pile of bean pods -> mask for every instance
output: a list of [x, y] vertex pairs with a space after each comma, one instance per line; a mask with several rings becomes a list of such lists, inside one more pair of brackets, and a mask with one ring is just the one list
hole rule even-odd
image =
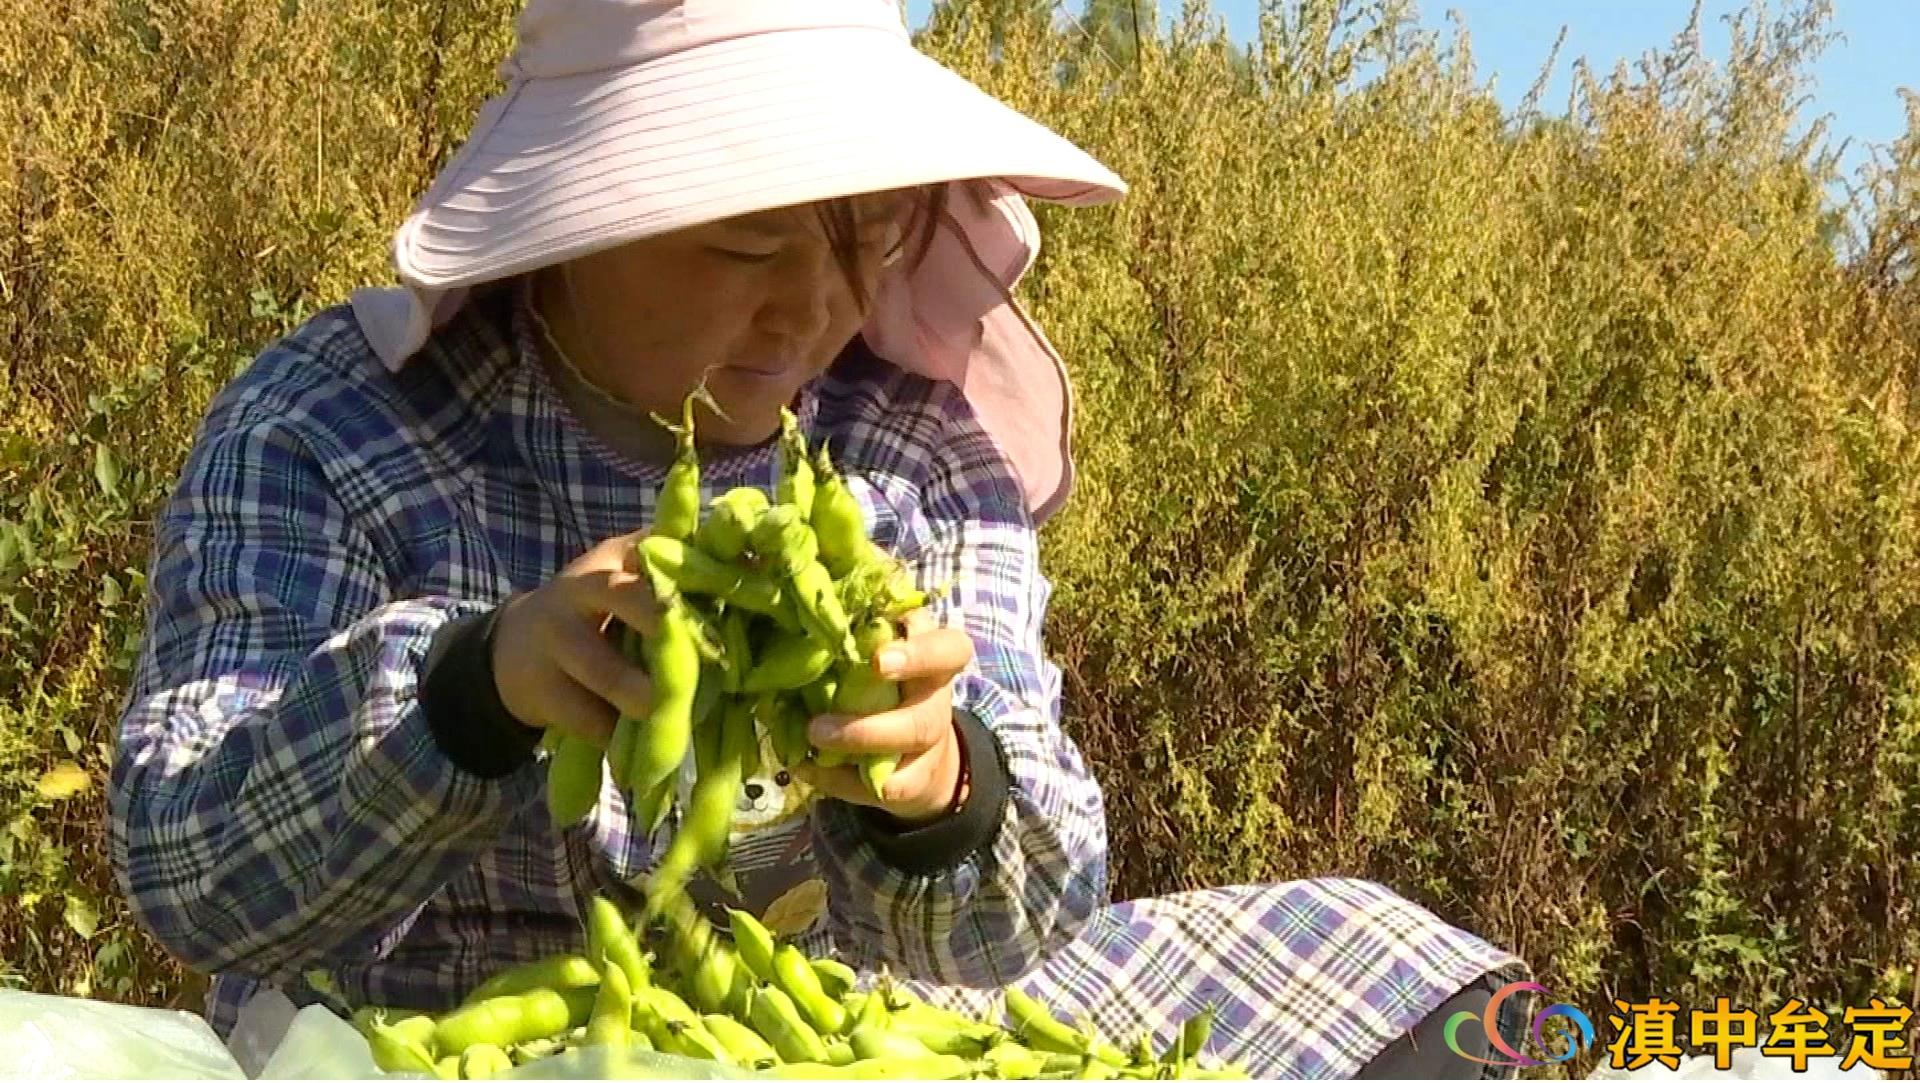
[[458, 1079], [488, 1079], [539, 1059], [599, 1045], [623, 1052], [654, 1051], [715, 1063], [737, 1074], [794, 1079], [1246, 1079], [1238, 1068], [1200, 1063], [1213, 1020], [1209, 1009], [1186, 1020], [1169, 1047], [1156, 1051], [1143, 1034], [1126, 1053], [1085, 1025], [1073, 1026], [1013, 985], [1003, 990], [1004, 1026], [931, 1005], [899, 988], [883, 973], [863, 991], [854, 970], [832, 959], [809, 957], [795, 944], [778, 938], [744, 910], [730, 909], [726, 936], [682, 893], [660, 908], [657, 920], [631, 922], [617, 904], [602, 895], [592, 899], [585, 923], [586, 954], [560, 954], [505, 969], [479, 985], [458, 1007], [439, 1015], [366, 1007], [353, 1016], [382, 1071]]
[[[650, 677], [653, 692], [647, 717], [621, 716], [608, 747], [549, 730], [548, 808], [557, 827], [572, 825], [588, 814], [599, 797], [604, 766], [646, 832], [656, 831], [679, 800], [682, 774], [691, 775], [680, 825], [646, 886], [651, 918], [678, 894], [692, 873], [703, 870], [731, 891], [726, 851], [739, 789], [760, 769], [761, 733], [784, 768], [804, 759], [834, 767], [847, 757], [811, 746], [807, 724], [825, 712], [868, 714], [898, 705], [898, 685], [877, 675], [873, 654], [901, 634], [899, 619], [928, 601], [903, 565], [870, 540], [861, 508], [824, 446], [811, 453], [792, 412], [783, 408], [774, 494], [746, 485], [718, 494], [703, 509], [693, 416], [697, 395], [687, 397], [676, 433], [678, 450], [657, 497], [654, 518], [629, 563], [650, 581], [658, 607], [658, 626], [650, 637], [626, 628], [622, 648]], [[861, 776], [876, 796], [898, 762], [896, 756], [860, 756]]]

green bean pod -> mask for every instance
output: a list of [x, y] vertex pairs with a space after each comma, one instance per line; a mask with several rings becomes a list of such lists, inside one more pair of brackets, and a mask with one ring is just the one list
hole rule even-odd
[[662, 1048], [666, 1051], [690, 1058], [709, 1061], [737, 1068], [737, 1063], [724, 1045], [699, 1020], [691, 1024], [670, 1024], [668, 1028], [668, 1041]]
[[634, 793], [632, 817], [643, 829], [647, 835], [651, 835], [658, 830], [671, 808], [676, 787], [676, 775], [669, 775], [648, 791]]
[[859, 502], [834, 466], [824, 444], [815, 455], [814, 472], [817, 482], [811, 507], [810, 522], [817, 536], [821, 561], [835, 577], [845, 576], [865, 554], [868, 538], [863, 511]]
[[470, 1047], [459, 1056], [459, 1075], [461, 1079], [478, 1080], [492, 1079], [512, 1071], [514, 1066], [506, 1051], [497, 1045], [482, 1043]]
[[753, 1029], [726, 1014], [713, 1013], [702, 1017], [706, 1028], [729, 1054], [738, 1066], [758, 1069], [769, 1067], [779, 1060], [777, 1051]]
[[891, 1013], [888, 1023], [889, 1029], [913, 1038], [935, 1053], [977, 1057], [997, 1048], [998, 1028], [985, 1028], [968, 1021], [962, 1026], [907, 1010], [897, 1010]]
[[801, 564], [790, 573], [787, 582], [793, 607], [805, 627], [842, 658], [855, 659], [859, 655], [851, 631], [851, 622], [840, 603], [838, 590], [826, 568], [816, 560]]
[[1037, 1079], [1043, 1074], [1054, 1074], [1059, 1071], [1077, 1070], [1080, 1057], [1069, 1058], [1064, 1069], [1049, 1070], [1048, 1056], [1018, 1043], [1009, 1041], [997, 1044], [984, 1051], [980, 1058], [990, 1070], [993, 1078], [1011, 1080]]
[[1016, 986], [1008, 986], [1005, 990], [1005, 1003], [1010, 1029], [1038, 1050], [1083, 1055], [1089, 1051], [1088, 1036], [1055, 1017], [1041, 1004]]
[[603, 750], [589, 741], [569, 735], [562, 737], [548, 764], [547, 793], [548, 811], [556, 828], [564, 828], [580, 822], [593, 810], [599, 799], [602, 776]]
[[619, 965], [609, 962], [603, 967], [603, 976], [587, 1026], [583, 1045], [602, 1045], [624, 1048], [630, 1043], [632, 1008], [632, 989], [625, 972]]
[[617, 719], [612, 737], [605, 752], [604, 760], [617, 785], [623, 792], [626, 788], [628, 776], [631, 770], [640, 730], [643, 724], [640, 720], [622, 713]]
[[934, 1055], [933, 1051], [910, 1035], [882, 1027], [862, 1026], [854, 1028], [848, 1039], [858, 1059], [865, 1060], [901, 1059], [914, 1060]]
[[[886, 1005], [884, 996], [876, 990], [861, 995], [857, 998], [849, 997], [843, 1001], [853, 1019], [853, 1029], [866, 1027], [883, 1028], [890, 1026], [891, 1014]], [[823, 980], [823, 988], [828, 987]]]
[[885, 574], [885, 570], [871, 565], [862, 565], [851, 572], [836, 579], [836, 590], [843, 610], [848, 616], [850, 622], [857, 624], [873, 615]]
[[418, 1071], [431, 1074], [435, 1071], [436, 1061], [431, 1033], [424, 1039], [411, 1032], [399, 1030], [394, 1026], [374, 1021], [363, 1032], [367, 1038], [373, 1060], [380, 1069], [387, 1072]]
[[861, 1061], [845, 1069], [847, 1077], [860, 1080], [902, 1079], [947, 1080], [969, 1078], [974, 1070], [972, 1064], [962, 1057], [946, 1055], [930, 1055], [915, 1059]]
[[564, 993], [549, 989], [534, 989], [519, 994], [495, 997], [462, 1007], [438, 1020], [435, 1029], [435, 1046], [443, 1054], [458, 1054], [473, 1045], [485, 1043], [506, 1046], [563, 1033], [585, 1023], [590, 1016], [597, 997], [595, 989], [574, 989]]
[[780, 504], [771, 508], [761, 516], [750, 535], [749, 542], [759, 560], [779, 577], [786, 578], [798, 569], [817, 562], [818, 541], [799, 509], [787, 504]]
[[648, 879], [646, 921], [650, 922], [666, 903], [677, 897], [695, 870], [717, 864], [725, 858], [726, 848], [749, 745], [756, 741], [749, 715], [728, 711], [719, 725], [703, 727], [695, 748], [697, 775], [683, 820], [665, 855]]
[[795, 945], [788, 943], [776, 948], [773, 959], [773, 969], [778, 986], [789, 995], [811, 1025], [822, 1035], [838, 1034], [846, 1028], [848, 1020], [845, 1008], [825, 992], [807, 957]]
[[741, 757], [740, 773], [743, 780], [757, 776], [762, 768], [761, 744], [755, 724], [755, 706], [752, 700], [744, 698], [731, 700], [727, 705], [726, 724], [735, 730]]
[[1202, 1052], [1210, 1036], [1217, 1010], [1214, 1005], [1209, 1005], [1185, 1021], [1179, 1033], [1160, 1058], [1162, 1064], [1180, 1064], [1190, 1061]]
[[833, 670], [800, 689], [803, 702], [809, 719], [832, 713], [834, 709], [834, 701], [837, 695], [838, 676]]
[[777, 762], [783, 767], [789, 767], [805, 759], [809, 751], [806, 735], [806, 719], [802, 710], [788, 698], [776, 693], [765, 693], [756, 698], [754, 706], [755, 718], [767, 735]]
[[[850, 967], [836, 960], [822, 957], [811, 959], [810, 964], [818, 976], [822, 987], [828, 995], [837, 1000], [841, 1000], [851, 994], [858, 982], [858, 974]], [[884, 1012], [884, 1000], [879, 1002]]]
[[351, 1018], [352, 1025], [364, 1036], [370, 1037], [377, 1025], [396, 1040], [424, 1045], [432, 1042], [434, 1019], [428, 1012], [369, 1005], [355, 1011]]
[[792, 624], [779, 584], [756, 570], [740, 565], [724, 564], [697, 548], [675, 539], [651, 536], [639, 542], [644, 558], [670, 580], [679, 591], [692, 595], [715, 597], [734, 607], [765, 615], [784, 625]]
[[650, 531], [655, 536], [677, 539], [689, 538], [698, 527], [701, 504], [699, 462], [694, 437], [693, 408], [695, 397], [690, 395], [683, 402], [683, 421], [677, 427], [656, 418], [663, 426], [676, 435], [676, 457], [663, 482], [656, 501], [655, 516]]
[[[834, 699], [834, 710], [856, 716], [867, 715], [893, 709], [901, 703], [898, 683], [879, 675], [872, 661], [880, 649], [897, 638], [892, 621], [874, 617], [858, 626], [855, 638], [861, 661], [838, 666], [839, 682]], [[900, 758], [897, 754], [885, 753], [860, 756], [861, 773], [868, 790], [877, 799], [882, 798], [885, 784], [897, 767]]]
[[559, 1052], [567, 1045], [565, 1038], [561, 1037], [535, 1040], [516, 1044], [507, 1048], [507, 1052], [517, 1067]]
[[859, 1059], [853, 1050], [851, 1043], [842, 1037], [822, 1037], [827, 1053], [827, 1063], [838, 1066], [846, 1066], [854, 1064]]
[[750, 913], [739, 908], [727, 908], [729, 923], [736, 953], [751, 973], [762, 982], [775, 983], [773, 960], [776, 949], [776, 941], [770, 930]]
[[741, 691], [748, 694], [799, 689], [816, 680], [832, 666], [834, 659], [832, 651], [809, 636], [797, 633], [778, 637], [763, 650], [742, 684]]
[[665, 956], [673, 970], [683, 978], [702, 960], [714, 944], [715, 930], [689, 897], [682, 892], [660, 892], [644, 912], [643, 923], [648, 924], [658, 921], [661, 925]]
[[766, 985], [754, 990], [749, 1002], [749, 1021], [756, 1031], [773, 1045], [782, 1060], [789, 1062], [810, 1061], [824, 1063], [829, 1060], [829, 1053], [819, 1034], [808, 1024], [790, 997], [776, 985]]
[[709, 603], [688, 592], [682, 591], [679, 596], [687, 603], [692, 616], [695, 633], [694, 644], [704, 666], [712, 668], [716, 680], [724, 682], [725, 654], [724, 642], [717, 615], [712, 610]]
[[1152, 1037], [1150, 1033], [1143, 1031], [1138, 1035], [1133, 1049], [1131, 1053], [1131, 1059], [1134, 1065], [1146, 1065], [1160, 1062], [1152, 1050]]
[[691, 616], [684, 601], [669, 591], [663, 599], [656, 633], [645, 640], [646, 663], [652, 684], [651, 708], [634, 750], [634, 767], [627, 780], [631, 791], [648, 795], [679, 770], [691, 740], [695, 697], [699, 688], [702, 665], [699, 652], [694, 644]]
[[782, 504], [796, 508], [803, 518], [810, 515], [815, 501], [815, 477], [809, 459], [805, 437], [799, 430], [797, 418], [789, 408], [782, 408], [780, 447], [782, 473], [776, 488], [776, 498]]
[[739, 560], [745, 551], [753, 526], [770, 505], [767, 495], [757, 487], [740, 486], [710, 500], [708, 515], [695, 532], [694, 543], [703, 551], [717, 560], [730, 564]]
[[636, 1027], [648, 1035], [655, 1046], [664, 1049], [669, 1027], [675, 1024], [685, 1025], [698, 1022], [701, 1014], [676, 993], [659, 985], [651, 985], [636, 991], [634, 1001]]
[[550, 955], [501, 970], [473, 989], [462, 1002], [462, 1006], [501, 996], [514, 995], [538, 988], [561, 990], [596, 987], [600, 981], [600, 972], [592, 960], [582, 955], [567, 953]]
[[746, 974], [735, 953], [723, 943], [715, 942], [699, 964], [688, 977], [689, 991], [692, 995], [694, 1004], [706, 1013], [728, 1012], [742, 989], [741, 983]]
[[616, 904], [603, 896], [597, 895], [590, 901], [588, 919], [586, 923], [588, 949], [587, 958], [596, 967], [612, 965], [622, 970], [630, 990], [650, 981], [650, 968], [630, 926]]
[[747, 676], [756, 665], [750, 636], [751, 626], [750, 611], [729, 606], [722, 618], [721, 625], [724, 658], [722, 664], [724, 676], [722, 687], [728, 694], [739, 694]]

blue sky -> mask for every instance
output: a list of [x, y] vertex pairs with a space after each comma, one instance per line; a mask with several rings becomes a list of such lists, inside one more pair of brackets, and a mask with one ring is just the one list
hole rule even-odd
[[[1665, 47], [1686, 24], [1692, 0], [1420, 0], [1421, 23], [1446, 34], [1448, 10], [1457, 11], [1471, 39], [1480, 82], [1493, 81], [1499, 98], [1511, 106], [1530, 88], [1563, 25], [1568, 34], [1540, 105], [1545, 112], [1563, 111], [1567, 98], [1572, 60], [1583, 56], [1598, 73], [1610, 72], [1618, 59], [1635, 60], [1648, 48]], [[1803, 126], [1821, 114], [1829, 114], [1829, 138], [1853, 141], [1843, 161], [1850, 168], [1863, 160], [1863, 143], [1888, 143], [1904, 129], [1904, 109], [1897, 91], [1902, 85], [1920, 93], [1920, 0], [1834, 0], [1830, 28], [1840, 34], [1811, 69], [1813, 80], [1802, 116]], [[1712, 57], [1725, 57], [1729, 37], [1722, 17], [1745, 8], [1745, 0], [1706, 0], [1702, 8], [1705, 43]], [[1257, 0], [1212, 0], [1236, 40], [1249, 40], [1257, 27]], [[917, 28], [925, 22], [933, 0], [908, 0], [909, 20]], [[1178, 0], [1162, 0], [1158, 8], [1164, 19], [1178, 12]], [[1078, 0], [1062, 0], [1071, 11], [1082, 7]], [[1778, 1], [1769, 6], [1777, 13], [1784, 5]]]

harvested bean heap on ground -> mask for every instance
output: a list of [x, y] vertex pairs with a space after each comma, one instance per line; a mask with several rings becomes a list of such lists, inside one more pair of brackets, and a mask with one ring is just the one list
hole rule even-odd
[[[354, 1016], [383, 1070], [482, 1079], [579, 1046], [656, 1050], [790, 1078], [1234, 1078], [1243, 1073], [1199, 1063], [1212, 1018], [1206, 1012], [1188, 1020], [1171, 1048], [1155, 1051], [1143, 1035], [1124, 1053], [1108, 1038], [1061, 1020], [1014, 986], [1004, 990], [1006, 1026], [934, 1007], [894, 987], [884, 974], [875, 988], [860, 991], [852, 969], [778, 940], [748, 912], [730, 908], [731, 943], [691, 904], [683, 887], [700, 870], [732, 890], [726, 857], [737, 791], [757, 769], [761, 730], [784, 767], [805, 760], [831, 767], [845, 758], [809, 743], [808, 721], [828, 711], [867, 714], [896, 706], [899, 686], [878, 676], [873, 655], [901, 632], [895, 622], [928, 601], [904, 567], [866, 536], [862, 512], [824, 447], [811, 454], [791, 412], [783, 412], [779, 479], [772, 499], [755, 487], [737, 487], [711, 500], [703, 518], [691, 396], [684, 405], [675, 462], [663, 482], [653, 523], [635, 552], [660, 608], [653, 636], [626, 629], [623, 650], [648, 671], [654, 692], [648, 717], [621, 716], [607, 748], [550, 729], [549, 806], [557, 826], [573, 825], [592, 811], [606, 766], [648, 831], [665, 821], [690, 756], [693, 781], [678, 830], [646, 884], [644, 909], [634, 923], [605, 897], [594, 898], [585, 927], [587, 954], [556, 956], [505, 970], [478, 986], [456, 1010], [439, 1016], [369, 1007]], [[896, 765], [894, 756], [867, 756], [859, 761], [864, 780], [876, 796]]]
[[383, 1071], [431, 1074], [440, 1078], [488, 1078], [529, 1062], [588, 1047], [664, 1052], [779, 1078], [1058, 1079], [1246, 1078], [1237, 1068], [1202, 1062], [1212, 1016], [1206, 1011], [1187, 1020], [1172, 1045], [1155, 1051], [1141, 1035], [1124, 1052], [1108, 1037], [1061, 1019], [1013, 985], [1004, 989], [1004, 1025], [933, 1006], [896, 987], [885, 974], [863, 991], [854, 970], [830, 958], [810, 958], [741, 910], [730, 909], [730, 944], [682, 892], [658, 906], [659, 924], [634, 927], [611, 899], [595, 897], [588, 914], [585, 955], [557, 955], [504, 970], [476, 988], [458, 1008], [440, 1015], [368, 1007], [353, 1017]]

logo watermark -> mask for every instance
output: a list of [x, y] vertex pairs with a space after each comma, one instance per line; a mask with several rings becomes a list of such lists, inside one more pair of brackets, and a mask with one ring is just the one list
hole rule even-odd
[[1594, 1023], [1584, 1011], [1570, 1004], [1558, 1003], [1541, 1010], [1533, 1018], [1530, 1030], [1534, 1045], [1544, 1052], [1548, 1049], [1545, 1037], [1545, 1028], [1548, 1021], [1557, 1017], [1568, 1020], [1563, 1030], [1571, 1028], [1575, 1033], [1568, 1035], [1566, 1051], [1543, 1060], [1511, 1047], [1497, 1024], [1502, 1007], [1507, 1000], [1521, 992], [1536, 992], [1546, 996], [1546, 987], [1534, 982], [1515, 982], [1502, 987], [1490, 1000], [1481, 1019], [1490, 1049], [1510, 1058], [1506, 1060], [1481, 1058], [1465, 1052], [1459, 1043], [1458, 1034], [1461, 1026], [1476, 1023], [1474, 1012], [1460, 1011], [1447, 1021], [1444, 1037], [1448, 1048], [1458, 1056], [1483, 1065], [1532, 1068], [1569, 1060], [1597, 1043]]

